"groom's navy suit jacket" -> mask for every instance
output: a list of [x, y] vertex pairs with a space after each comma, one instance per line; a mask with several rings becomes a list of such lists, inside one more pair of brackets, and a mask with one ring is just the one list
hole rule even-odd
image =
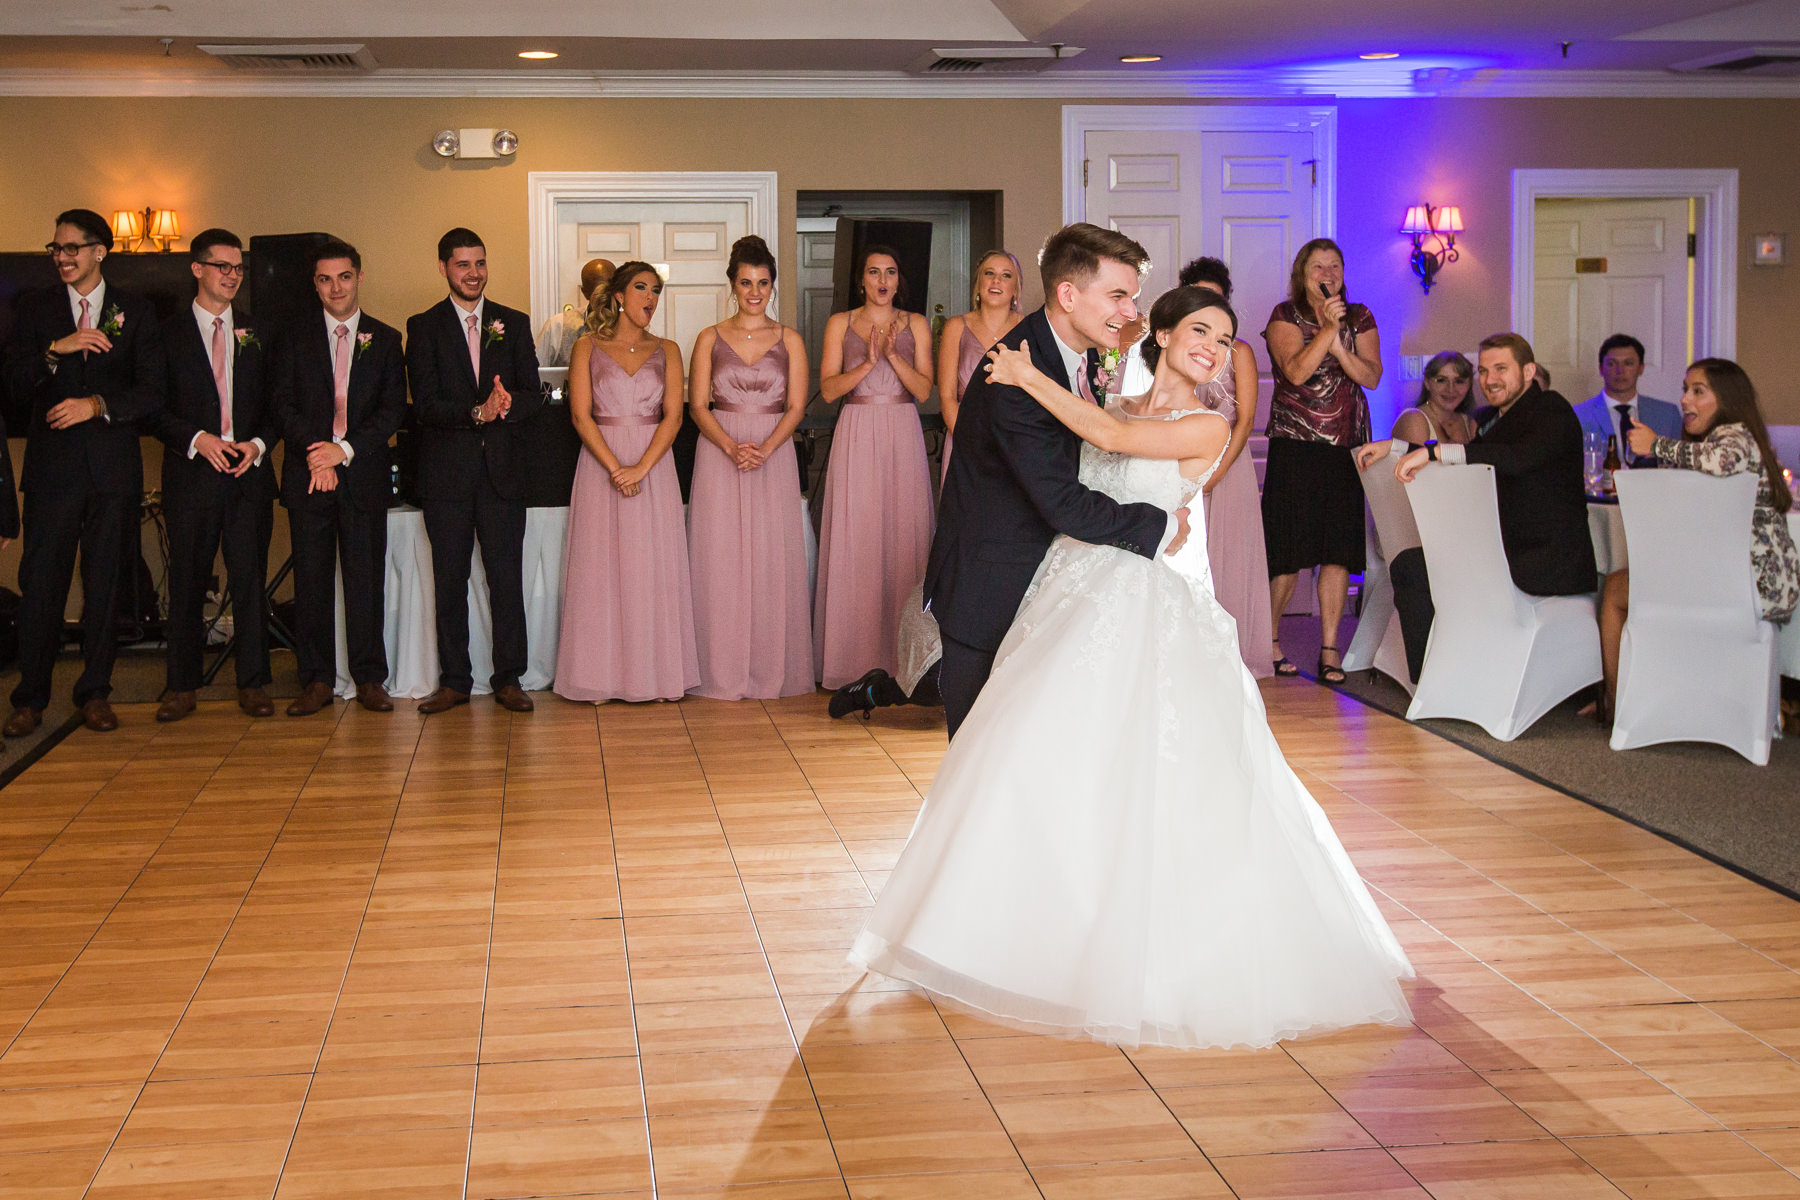
[[[993, 384], [984, 369], [978, 369], [963, 394], [955, 434], [955, 446], [943, 491], [924, 587], [925, 598], [944, 635], [968, 646], [990, 652], [998, 648], [1041, 561], [1058, 532], [1088, 543], [1114, 546], [1148, 557], [1154, 556], [1168, 525], [1168, 513], [1147, 503], [1120, 504], [1078, 482], [1081, 441], [1021, 388]], [[1044, 310], [1028, 314], [1001, 342], [1013, 348], [1025, 347], [1037, 367], [1063, 387], [1072, 387]]]

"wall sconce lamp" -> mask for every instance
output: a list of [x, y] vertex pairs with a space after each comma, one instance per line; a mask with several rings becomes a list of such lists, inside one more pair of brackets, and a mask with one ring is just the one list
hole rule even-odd
[[[1411, 266], [1428, 295], [1439, 271], [1446, 263], [1458, 261], [1459, 255], [1455, 243], [1455, 235], [1464, 229], [1459, 206], [1454, 205], [1438, 207], [1423, 204], [1410, 206], [1406, 213], [1400, 232], [1412, 236]], [[1434, 241], [1436, 245], [1428, 248], [1427, 241]]]
[[129, 244], [160, 240], [162, 253], [171, 251], [173, 241], [180, 237], [178, 215], [175, 210], [160, 210], [147, 207], [143, 210], [116, 210], [112, 216], [111, 225], [115, 240], [124, 248], [131, 248]]

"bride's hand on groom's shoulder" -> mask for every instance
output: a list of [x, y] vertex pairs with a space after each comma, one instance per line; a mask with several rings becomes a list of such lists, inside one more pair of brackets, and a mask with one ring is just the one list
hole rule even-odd
[[986, 367], [990, 379], [993, 383], [1007, 386], [1024, 387], [1035, 367], [1028, 353], [1020, 349], [1010, 348], [1002, 344], [996, 346], [989, 352]]

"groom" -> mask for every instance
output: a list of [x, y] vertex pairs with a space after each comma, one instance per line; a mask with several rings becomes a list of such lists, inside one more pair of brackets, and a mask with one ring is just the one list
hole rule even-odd
[[[985, 369], [976, 371], [962, 397], [954, 453], [944, 485], [924, 586], [925, 603], [940, 625], [943, 645], [940, 680], [949, 733], [953, 738], [991, 672], [997, 650], [1040, 563], [1057, 533], [1149, 557], [1178, 550], [1188, 535], [1188, 509], [1169, 514], [1149, 503], [1120, 504], [1078, 482], [1081, 441], [1020, 388], [992, 384]], [[1092, 400], [1096, 350], [1119, 347], [1121, 326], [1137, 318], [1135, 302], [1149, 258], [1143, 248], [1125, 235], [1082, 222], [1061, 229], [1047, 240], [1038, 258], [1046, 304], [1021, 322], [1001, 343], [1028, 351], [1035, 365], [1056, 382]]]

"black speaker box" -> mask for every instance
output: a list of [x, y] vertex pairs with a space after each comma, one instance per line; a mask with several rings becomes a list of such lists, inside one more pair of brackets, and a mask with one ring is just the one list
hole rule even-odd
[[297, 233], [291, 234], [254, 236], [249, 242], [247, 285], [254, 297], [253, 315], [261, 322], [279, 325], [303, 318], [317, 310], [320, 303], [312, 282], [312, 251], [334, 237], [325, 233]]
[[902, 293], [895, 306], [907, 311], [925, 313], [929, 293], [932, 227], [931, 222], [903, 219], [839, 217], [836, 225], [833, 263], [834, 313], [859, 307], [862, 301], [853, 277], [866, 247], [882, 246], [894, 252], [903, 282]]

